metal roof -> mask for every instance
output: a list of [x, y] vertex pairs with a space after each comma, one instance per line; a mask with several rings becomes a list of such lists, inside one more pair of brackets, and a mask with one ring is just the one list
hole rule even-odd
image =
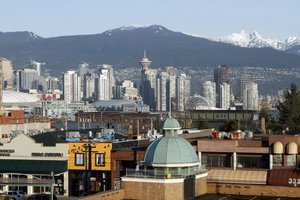
[[36, 143], [43, 143], [43, 146], [56, 146], [57, 143], [68, 143], [61, 137], [63, 136], [65, 137], [62, 132], [46, 132], [48, 133], [43, 133], [35, 135], [33, 135], [30, 137], [34, 139]]
[[169, 117], [165, 120], [163, 128], [165, 130], [177, 130], [181, 128], [179, 122], [175, 119], [171, 117]]
[[182, 164], [199, 163], [199, 161], [196, 153], [192, 146], [189, 142], [182, 138], [176, 135], [176, 136], [158, 138], [148, 147], [146, 153], [145, 152], [144, 164], [150, 165], [157, 164]]
[[20, 103], [35, 103], [40, 100], [38, 97], [32, 94], [20, 92], [13, 91], [7, 90], [3, 90], [3, 103], [6, 104], [10, 104], [15, 103], [13, 104]]
[[111, 100], [100, 100], [93, 103], [91, 104], [94, 105], [96, 107], [112, 107], [116, 108], [118, 107], [122, 107], [122, 105], [127, 104], [131, 104], [136, 103], [136, 100], [119, 99], [115, 99]]

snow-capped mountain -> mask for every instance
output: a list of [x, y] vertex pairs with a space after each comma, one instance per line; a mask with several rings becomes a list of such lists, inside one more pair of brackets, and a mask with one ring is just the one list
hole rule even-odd
[[110, 36], [115, 33], [126, 32], [128, 32], [133, 31], [138, 29], [139, 30], [150, 30], [155, 33], [159, 33], [168, 34], [169, 30], [162, 26], [158, 25], [143, 26], [139, 25], [130, 25], [128, 26], [124, 26], [114, 29], [113, 29], [103, 32], [104, 35], [108, 35]]
[[28, 31], [27, 32], [28, 36], [27, 40], [32, 40], [39, 39], [42, 38], [38, 35], [32, 32]]
[[0, 45], [15, 44], [19, 43], [30, 42], [40, 40], [44, 39], [43, 38], [39, 36], [32, 32], [26, 31], [20, 31], [16, 32], [0, 32]]
[[300, 38], [294, 37], [290, 37], [283, 41], [280, 41], [275, 39], [269, 38], [265, 38], [255, 31], [252, 33], [247, 33], [243, 30], [239, 33], [234, 33], [230, 35], [226, 36], [219, 37], [213, 40], [217, 41], [222, 42], [233, 44], [237, 46], [253, 48], [259, 48], [268, 47], [273, 48], [277, 50], [282, 50], [282, 51], [290, 48], [296, 45], [300, 45]]

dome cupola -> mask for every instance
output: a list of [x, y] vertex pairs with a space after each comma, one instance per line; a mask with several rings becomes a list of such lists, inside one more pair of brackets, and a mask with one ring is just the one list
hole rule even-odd
[[144, 159], [144, 164], [149, 165], [155, 167], [181, 167], [194, 166], [199, 165], [199, 160], [197, 155], [191, 144], [183, 138], [177, 135], [177, 130], [181, 129], [179, 122], [175, 119], [169, 116], [164, 123], [163, 128], [165, 132], [165, 136], [157, 139], [153, 142], [149, 146], [146, 151]]

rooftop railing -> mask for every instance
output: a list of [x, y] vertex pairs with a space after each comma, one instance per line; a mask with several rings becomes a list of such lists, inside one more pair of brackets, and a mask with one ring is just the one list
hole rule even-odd
[[149, 169], [141, 168], [143, 169], [138, 169], [126, 168], [126, 177], [145, 178], [165, 179], [171, 179], [184, 178], [189, 176], [201, 174], [207, 172], [207, 170], [204, 165], [199, 167], [195, 167], [179, 168], [163, 168]]

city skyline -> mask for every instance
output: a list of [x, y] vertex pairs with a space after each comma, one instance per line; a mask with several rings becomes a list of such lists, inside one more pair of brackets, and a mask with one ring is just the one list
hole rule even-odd
[[115, 1], [104, 2], [90, 1], [89, 3], [77, 1], [64, 1], [38, 2], [30, 0], [25, 2], [17, 2], [14, 0], [2, 3], [3, 10], [0, 14], [0, 18], [4, 19], [0, 26], [0, 31], [4, 32], [19, 31], [31, 31], [43, 37], [51, 37], [67, 35], [71, 35], [94, 34], [126, 25], [147, 25], [158, 24], [173, 30], [205, 37], [215, 37], [227, 35], [244, 30], [247, 32], [257, 31], [267, 37], [283, 40], [290, 36], [300, 37], [300, 30], [294, 25], [299, 23], [300, 15], [297, 11], [300, 2], [294, 0], [284, 1], [240, 1], [234, 0], [222, 1], [197, 1], [193, 0], [188, 2], [172, 1], [145, 1], [142, 3], [139, 1], [121, 2]]

